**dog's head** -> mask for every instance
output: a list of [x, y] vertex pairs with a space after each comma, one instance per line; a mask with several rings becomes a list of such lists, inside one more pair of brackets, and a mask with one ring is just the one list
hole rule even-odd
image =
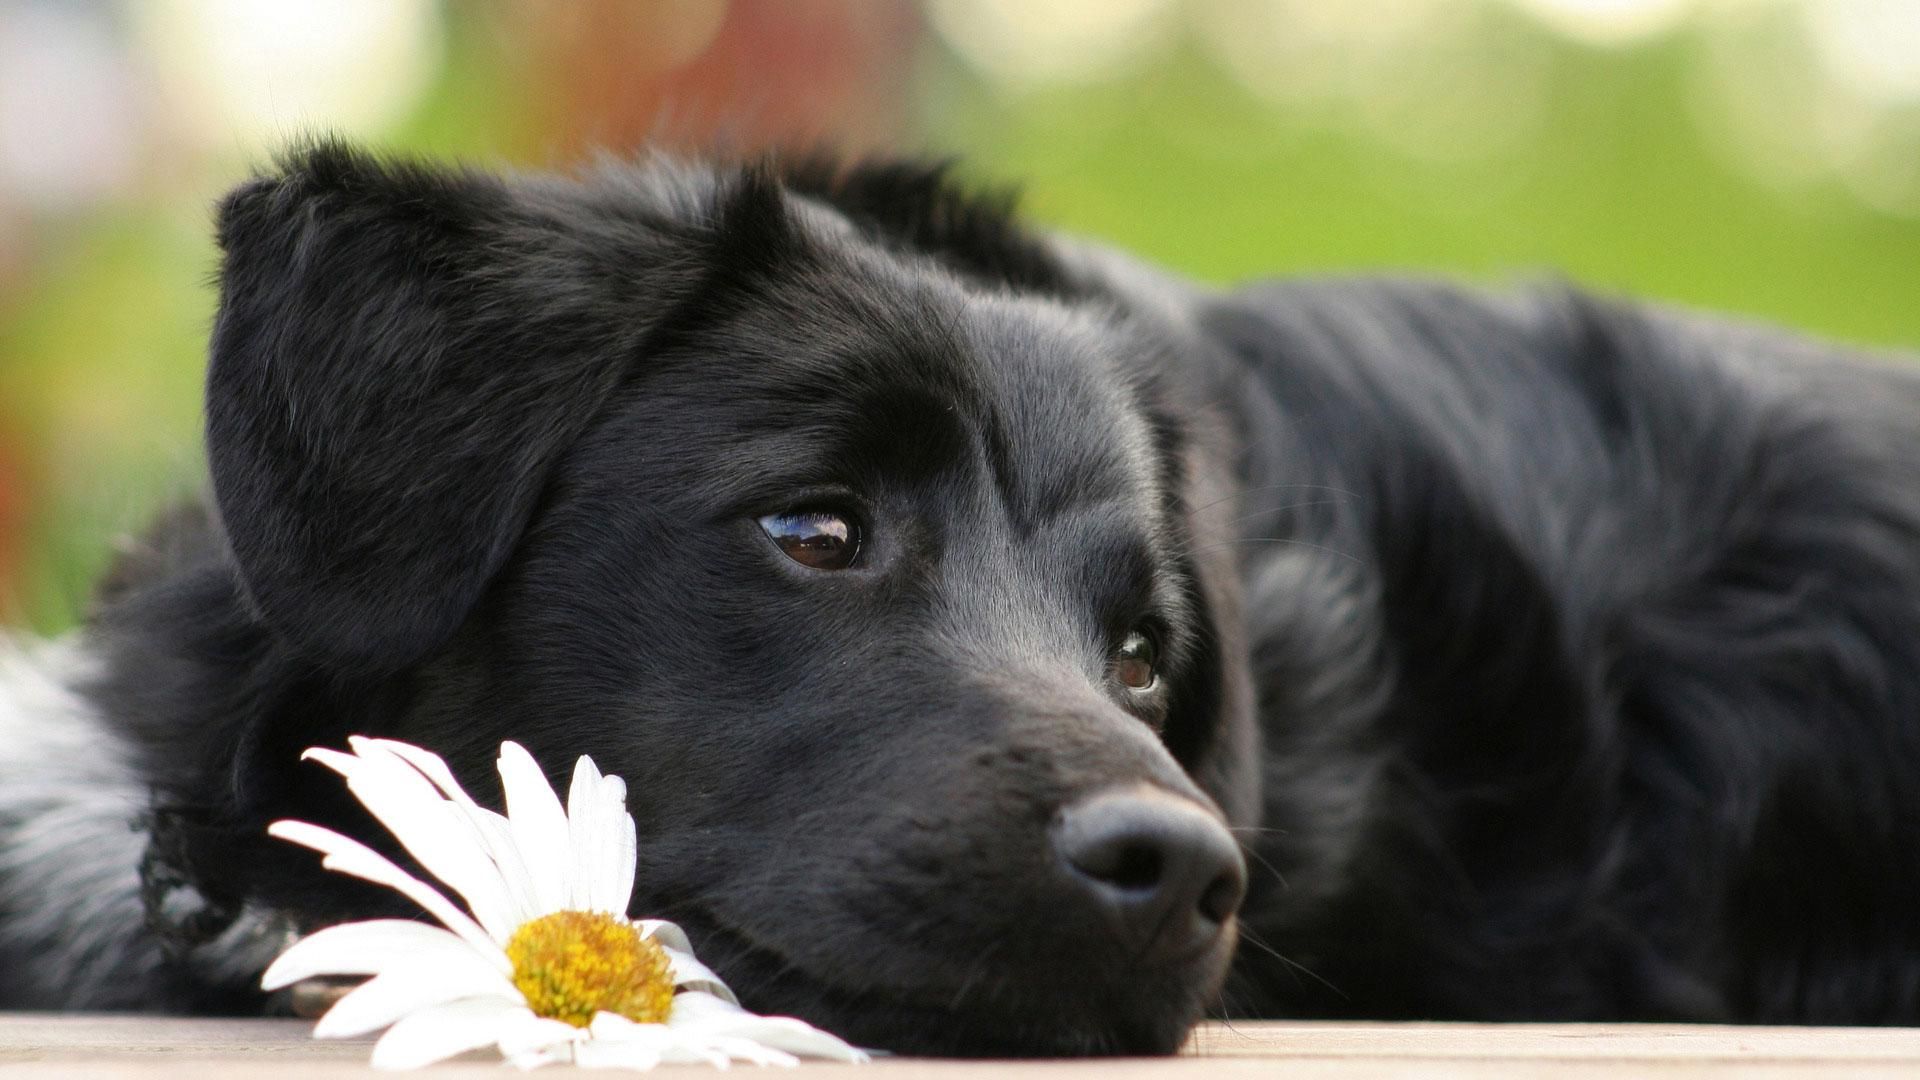
[[[293, 754], [352, 728], [407, 738], [444, 754], [479, 792], [500, 739], [519, 739], [557, 776], [581, 753], [626, 779], [641, 845], [634, 913], [677, 919], [752, 1008], [802, 1015], [862, 1043], [911, 1052], [1170, 1051], [1220, 986], [1245, 873], [1226, 821], [1251, 813], [1257, 770], [1225, 523], [1232, 512], [1220, 439], [1182, 384], [1180, 332], [1066, 270], [1043, 243], [925, 174], [640, 166], [570, 180], [516, 179], [386, 165], [323, 145], [231, 195], [221, 211], [222, 295], [210, 369], [208, 446], [219, 510], [247, 600], [310, 691], [341, 707], [284, 710], [247, 737], [240, 802], [261, 814], [308, 813]], [[277, 898], [314, 907], [317, 886]]]

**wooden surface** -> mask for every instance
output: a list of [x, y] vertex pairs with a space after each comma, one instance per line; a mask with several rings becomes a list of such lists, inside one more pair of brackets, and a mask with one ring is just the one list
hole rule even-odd
[[[1590, 1078], [1849, 1078], [1920, 1077], [1920, 1029], [1806, 1029], [1651, 1026], [1237, 1023], [1202, 1027], [1183, 1054], [1176, 1058], [1012, 1063], [887, 1059], [864, 1066], [809, 1064], [801, 1068], [807, 1080], [962, 1080], [1040, 1077], [1052, 1080], [1188, 1080], [1216, 1077], [1291, 1080], [1472, 1077], [1583, 1080]], [[373, 1075], [364, 1065], [369, 1041], [314, 1042], [305, 1021], [224, 1021], [0, 1014], [0, 1077], [189, 1077], [198, 1080], [250, 1077], [316, 1078]], [[452, 1079], [518, 1076], [483, 1054], [426, 1070], [427, 1077]], [[691, 1076], [712, 1069], [660, 1069], [667, 1076]], [[731, 1075], [761, 1072], [748, 1066], [736, 1066]]]

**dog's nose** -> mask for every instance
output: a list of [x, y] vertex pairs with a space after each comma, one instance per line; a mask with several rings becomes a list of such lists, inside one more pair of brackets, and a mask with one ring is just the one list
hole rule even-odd
[[1210, 944], [1237, 910], [1246, 890], [1246, 866], [1232, 834], [1212, 815], [1192, 801], [1155, 788], [1139, 787], [1099, 793], [1067, 807], [1053, 823], [1053, 847], [1067, 871], [1144, 961], [1169, 960], [1190, 956]]

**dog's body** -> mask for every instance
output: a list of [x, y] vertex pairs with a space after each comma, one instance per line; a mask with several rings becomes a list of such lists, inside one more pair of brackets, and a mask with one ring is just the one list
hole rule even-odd
[[[1407, 281], [1271, 285], [1218, 296], [1094, 248], [1023, 232], [999, 209], [907, 168], [713, 170], [657, 163], [573, 182], [417, 172], [321, 146], [234, 195], [222, 209], [223, 294], [209, 383], [209, 453], [219, 514], [183, 511], [117, 569], [83, 638], [0, 684], [0, 1005], [258, 1010], [257, 971], [293, 928], [399, 908], [263, 838], [265, 822], [287, 815], [373, 832], [297, 751], [367, 731], [435, 748], [480, 790], [496, 743], [521, 739], [555, 772], [577, 752], [628, 778], [643, 849], [634, 912], [677, 918], [745, 999], [895, 1050], [1040, 1053], [1170, 1049], [1221, 987], [1235, 932], [1229, 918], [1169, 955], [1117, 945], [1056, 865], [1060, 817], [1099, 792], [1149, 787], [1231, 825], [1251, 858], [1226, 1009], [1239, 1015], [1915, 1022], [1920, 1002], [1920, 376], [1771, 333], [1545, 290], [1503, 299]], [[858, 562], [827, 572], [789, 563], [758, 531], [784, 510], [824, 508], [865, 531]], [[1158, 650], [1150, 679], [1117, 686], [1109, 657], [1143, 636]]]

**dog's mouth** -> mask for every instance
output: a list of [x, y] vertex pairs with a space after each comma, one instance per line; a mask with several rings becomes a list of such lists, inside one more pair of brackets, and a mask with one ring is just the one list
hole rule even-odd
[[854, 986], [857, 961], [851, 958], [843, 973], [817, 971], [703, 911], [681, 909], [673, 917], [688, 932], [697, 953], [727, 981], [748, 1008], [761, 1013], [794, 1015], [867, 1048], [925, 1056], [980, 1057], [1035, 1057], [1169, 1054], [1177, 1050], [1218, 991], [1232, 947], [1233, 933], [1224, 934], [1219, 947], [1183, 963], [1151, 970], [1127, 970], [1118, 956], [1107, 974], [1096, 970], [1046, 971], [994, 955], [975, 955], [914, 985]]

